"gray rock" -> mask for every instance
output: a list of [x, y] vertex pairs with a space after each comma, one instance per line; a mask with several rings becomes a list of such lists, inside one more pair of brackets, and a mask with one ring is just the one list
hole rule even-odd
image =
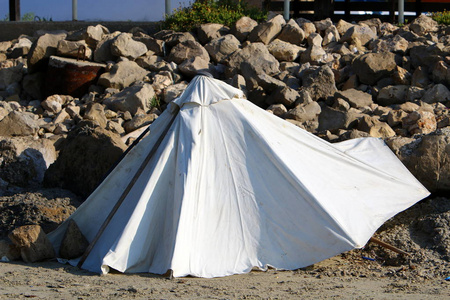
[[403, 117], [404, 118], [408, 116], [408, 113], [400, 109], [399, 110], [395, 110], [389, 111], [387, 118], [387, 123], [392, 127], [402, 124]]
[[121, 33], [119, 32], [115, 32], [111, 34], [107, 34], [103, 35], [102, 39], [98, 42], [94, 52], [94, 61], [102, 63], [103, 62], [114, 61], [115, 58], [111, 50], [111, 46], [116, 37]]
[[[58, 42], [57, 49], [57, 55], [65, 57], [70, 57], [84, 60], [87, 59], [91, 59], [93, 53], [86, 42], [84, 41], [73, 41], [61, 40]], [[80, 47], [84, 47], [85, 51], [80, 51]]]
[[430, 83], [430, 81], [428, 77], [428, 73], [426, 69], [422, 67], [417, 67], [419, 68], [416, 68], [412, 76], [411, 81], [411, 85], [416, 87], [423, 88], [427, 88]]
[[445, 102], [450, 101], [450, 92], [448, 88], [445, 85], [441, 84], [436, 84], [430, 89], [426, 90], [425, 94], [424, 95], [421, 99], [423, 102], [428, 103]]
[[53, 164], [51, 164], [45, 174], [44, 181], [45, 186], [60, 187], [70, 190], [74, 193], [81, 196], [86, 197], [92, 192], [104, 175], [122, 154], [127, 147], [122, 141], [119, 135], [96, 126], [91, 122], [87, 121], [83, 121], [73, 130], [69, 134], [66, 140], [62, 143], [58, 158]]
[[79, 228], [75, 221], [72, 218], [68, 223], [66, 231], [63, 237], [59, 251], [59, 257], [66, 259], [72, 259], [77, 258], [83, 255], [89, 245], [88, 241], [82, 233]]
[[316, 102], [310, 102], [312, 103], [304, 104], [300, 104], [298, 105], [294, 108], [289, 110], [283, 117], [290, 119], [293, 119], [302, 122], [314, 120], [318, 120], [318, 116], [319, 116], [321, 112], [321, 108], [319, 104]]
[[10, 261], [19, 260], [21, 256], [20, 254], [20, 250], [13, 244], [12, 243], [5, 240], [0, 240], [0, 258], [4, 258], [5, 257]]
[[154, 72], [159, 71], [160, 67], [159, 66], [161, 63], [165, 65], [163, 58], [159, 56], [155, 55], [146, 55], [144, 56], [138, 57], [135, 61], [139, 66], [145, 69], [147, 69]]
[[195, 41], [188, 40], [178, 44], [174, 47], [172, 49], [167, 59], [170, 62], [174, 62], [177, 64], [182, 64], [185, 60], [197, 57], [203, 58], [202, 59], [209, 62], [210, 58], [208, 53], [202, 45]]
[[379, 105], [387, 106], [395, 104], [400, 104], [406, 102], [406, 97], [409, 86], [403, 85], [396, 85], [394, 86], [389, 86], [385, 87], [380, 90], [376, 99], [376, 103], [381, 104]]
[[134, 37], [134, 40], [141, 42], [146, 46], [148, 50], [153, 52], [155, 55], [160, 56], [165, 56], [165, 42], [161, 40], [153, 38], [149, 36], [144, 36], [146, 37]]
[[187, 83], [185, 82], [181, 82], [176, 84], [168, 86], [165, 90], [164, 88], [164, 102], [167, 103], [168, 103], [179, 97], [186, 88], [187, 87]]
[[333, 26], [333, 23], [331, 19], [329, 18], [327, 18], [322, 20], [316, 21], [315, 20], [314, 24], [316, 28], [319, 32], [323, 32], [332, 26]]
[[210, 66], [209, 61], [206, 61], [199, 57], [195, 57], [184, 61], [183, 63], [179, 65], [179, 69], [182, 74], [188, 77], [193, 77], [197, 75], [200, 71], [204, 71], [212, 73], [211, 70]]
[[334, 95], [335, 99], [337, 98], [341, 98], [348, 102], [351, 106], [351, 107], [358, 108], [364, 107], [373, 104], [372, 97], [373, 96], [369, 94], [359, 90], [353, 89], [348, 89], [344, 91], [337, 91]]
[[304, 32], [305, 34], [305, 38], [308, 38], [310, 34], [316, 32], [316, 28], [314, 24], [314, 23], [307, 19], [303, 18], [299, 18], [295, 20], [297, 23]]
[[275, 90], [270, 96], [270, 98], [269, 102], [272, 104], [282, 104], [288, 107], [292, 106], [296, 101], [299, 97], [299, 93], [293, 89], [290, 88], [286, 86], [284, 87], [280, 87]]
[[299, 46], [300, 46], [303, 41], [305, 38], [305, 33], [300, 27], [295, 20], [292, 19], [291, 18], [283, 28], [281, 32], [277, 37], [277, 39]]
[[431, 32], [434, 32], [438, 30], [438, 23], [430, 17], [425, 15], [419, 15], [418, 17], [413, 20], [409, 26], [409, 29], [413, 32], [421, 36]]
[[280, 117], [284, 115], [287, 111], [286, 107], [282, 104], [273, 104], [268, 107], [266, 111], [273, 113], [275, 115]]
[[18, 65], [4, 68], [0, 68], [0, 90], [4, 90], [11, 84], [16, 82], [20, 82], [22, 79], [24, 71], [24, 65], [20, 63]]
[[13, 47], [10, 49], [9, 58], [14, 58], [12, 59], [18, 58], [24, 56], [28, 54], [32, 46], [32, 41], [29, 39], [25, 37], [20, 37], [17, 43], [15, 43]]
[[374, 32], [371, 28], [367, 26], [361, 26], [357, 25], [350, 27], [343, 35], [338, 42], [343, 43], [347, 42], [351, 44], [354, 43], [355, 39], [359, 40], [363, 46], [367, 44], [372, 40], [376, 39], [377, 37], [376, 32]]
[[359, 56], [353, 60], [352, 67], [361, 82], [367, 84], [371, 85], [375, 85], [377, 81], [383, 78], [390, 76], [394, 71], [397, 65], [395, 58], [395, 54], [388, 52], [383, 52], [381, 53], [370, 53]]
[[141, 80], [146, 76], [148, 72], [142, 68], [136, 63], [132, 61], [121, 61], [113, 66], [109, 72], [103, 73], [100, 77], [98, 81], [98, 85], [108, 88], [112, 87], [113, 88], [122, 89], [129, 86], [135, 82]]
[[441, 83], [445, 85], [450, 86], [450, 65], [443, 61], [439, 61], [432, 69], [432, 78], [435, 83]]
[[212, 40], [228, 34], [230, 32], [230, 28], [221, 24], [211, 23], [207, 23], [209, 24], [204, 24], [200, 25], [197, 29], [197, 33], [199, 40], [202, 45], [204, 45]]
[[39, 100], [43, 98], [43, 92], [45, 77], [45, 73], [41, 72], [37, 72], [32, 74], [28, 74], [23, 77], [22, 83], [22, 87], [23, 91], [27, 94], [33, 99], [37, 99]]
[[431, 45], [425, 44], [415, 45], [411, 47], [409, 51], [411, 60], [411, 63], [414, 68], [417, 68], [421, 66], [428, 68], [433, 66], [437, 63], [442, 60], [442, 57], [447, 55], [448, 51], [445, 46], [441, 43], [434, 43]]
[[326, 99], [329, 97], [333, 97], [337, 89], [335, 83], [334, 74], [330, 67], [325, 65], [315, 69], [309, 69], [305, 71], [302, 76], [302, 80], [304, 89], [309, 93], [311, 97], [314, 101], [318, 101], [320, 99]]
[[410, 85], [412, 76], [411, 75], [407, 70], [398, 66], [396, 66], [395, 70], [392, 76], [393, 79], [395, 84], [398, 85]]
[[24, 112], [12, 111], [0, 121], [0, 136], [22, 136], [35, 135], [39, 129], [34, 118], [34, 114]]
[[84, 115], [84, 119], [93, 121], [101, 127], [106, 129], [107, 122], [107, 118], [106, 118], [103, 106], [99, 103], [96, 103], [92, 102], [94, 103], [89, 103], [86, 109], [86, 111]]
[[283, 81], [274, 78], [264, 73], [263, 74], [259, 74], [256, 79], [258, 85], [262, 87], [265, 91], [270, 93], [274, 91], [279, 88], [281, 89], [287, 86], [286, 85]]
[[244, 16], [237, 20], [230, 32], [241, 42], [245, 41], [250, 33], [258, 24], [256, 21], [246, 16]]
[[365, 115], [359, 120], [358, 124], [357, 129], [364, 132], [368, 133], [370, 136], [380, 138], [385, 138], [392, 137], [396, 135], [395, 131], [386, 123], [382, 122], [380, 122], [378, 118]]
[[326, 59], [327, 54], [323, 48], [322, 47], [322, 43], [323, 39], [322, 38], [319, 34], [315, 33], [311, 33], [308, 38], [308, 44], [309, 46], [306, 51], [304, 51], [301, 55], [301, 62], [303, 63], [307, 63], [307, 62], [312, 64], [323, 63]]
[[133, 116], [140, 111], [145, 112], [151, 107], [150, 100], [156, 96], [152, 86], [150, 84], [144, 83], [142, 84], [138, 84], [128, 87], [124, 89], [120, 92], [115, 94], [108, 98], [104, 99], [103, 104], [113, 111], [123, 111], [121, 112], [129, 111]]
[[282, 15], [278, 15], [270, 20], [266, 22], [261, 23], [256, 26], [248, 36], [247, 38], [251, 43], [261, 42], [267, 45], [280, 33], [282, 28], [286, 23]]
[[319, 118], [319, 125], [318, 130], [321, 131], [330, 130], [328, 131], [334, 132], [340, 129], [349, 129], [355, 126], [357, 119], [357, 115], [351, 112], [346, 112], [326, 106], [323, 106]]
[[46, 69], [45, 68], [48, 62], [48, 58], [53, 55], [56, 55], [57, 51], [58, 42], [64, 39], [67, 35], [66, 33], [52, 34], [47, 33], [39, 37], [33, 44], [28, 54], [27, 63], [30, 72], [35, 72], [42, 68]]
[[241, 44], [237, 38], [230, 34], [223, 36], [212, 40], [212, 41], [205, 45], [205, 48], [208, 52], [211, 58], [217, 63], [225, 63], [229, 56], [240, 48]]
[[128, 33], [121, 33], [112, 41], [111, 46], [111, 54], [115, 56], [121, 57], [125, 57], [131, 59], [135, 59], [140, 56], [144, 54], [148, 51], [146, 45], [143, 43], [133, 40], [132, 35]]
[[100, 41], [102, 40], [105, 35], [110, 33], [108, 29], [104, 26], [99, 24], [95, 26], [88, 26], [83, 34], [83, 38], [89, 46], [95, 49]]
[[291, 62], [295, 60], [299, 57], [301, 53], [305, 51], [306, 49], [278, 39], [274, 39], [268, 46], [267, 44], [267, 48], [269, 51], [277, 60]]
[[387, 39], [377, 39], [370, 42], [369, 47], [373, 52], [390, 52], [402, 54], [406, 53], [407, 50], [409, 45], [408, 41], [406, 39], [399, 35], [394, 35], [394, 36], [386, 38]]
[[437, 124], [436, 119], [433, 113], [426, 111], [420, 110], [418, 111], [414, 111], [410, 113], [402, 119], [402, 128], [406, 129], [411, 135], [418, 134], [428, 134], [433, 132], [437, 129]]
[[57, 155], [52, 142], [46, 139], [35, 139], [32, 137], [2, 137], [0, 140], [0, 178], [9, 184], [20, 187], [29, 188], [39, 186], [43, 180], [45, 172], [50, 164], [56, 160]]
[[50, 259], [55, 257], [54, 249], [48, 238], [42, 229], [39, 225], [27, 225], [16, 228], [12, 231], [8, 236], [15, 245], [20, 248], [22, 258], [26, 263], [42, 261], [46, 259]]
[[124, 128], [126, 132], [127, 133], [131, 132], [144, 126], [151, 124], [158, 116], [155, 114], [139, 114], [131, 118], [133, 119], [129, 121], [124, 124]]
[[323, 39], [322, 44], [323, 46], [328, 45], [333, 42], [337, 42], [340, 40], [340, 36], [338, 31], [336, 27], [333, 25], [329, 26], [331, 27], [326, 28]]
[[355, 26], [355, 24], [353, 24], [341, 19], [336, 24], [336, 28], [337, 28], [340, 35], [344, 35], [351, 27]]

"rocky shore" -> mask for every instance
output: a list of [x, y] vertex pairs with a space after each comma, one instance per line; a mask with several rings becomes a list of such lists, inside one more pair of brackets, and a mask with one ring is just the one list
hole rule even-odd
[[[411, 172], [433, 193], [449, 196], [450, 187], [450, 26], [439, 25], [429, 17], [423, 15], [402, 27], [372, 19], [353, 24], [342, 20], [334, 24], [330, 19], [313, 22], [303, 19], [285, 21], [282, 16], [278, 15], [261, 24], [244, 16], [231, 28], [218, 24], [203, 24], [194, 32], [176, 32], [165, 30], [150, 34], [139, 28], [126, 32], [111, 32], [102, 25], [93, 26], [74, 32], [36, 32], [34, 36], [22, 36], [16, 40], [0, 42], [0, 218], [1, 257], [9, 253], [10, 242], [6, 240], [7, 233], [19, 225], [38, 224], [46, 231], [51, 230], [66, 217], [90, 194], [102, 177], [133, 140], [128, 134], [153, 122], [169, 103], [182, 93], [191, 78], [199, 71], [206, 71], [244, 91], [248, 100], [276, 115], [330, 142], [370, 136], [383, 139]], [[399, 258], [382, 249], [370, 246], [367, 251], [391, 265], [405, 267], [404, 273], [422, 278], [450, 276], [436, 266], [449, 267], [450, 247], [450, 199], [439, 197], [426, 200], [387, 223], [379, 232], [385, 240], [417, 255], [410, 258]], [[324, 268], [320, 274], [328, 276], [347, 276], [344, 269], [342, 273]], [[356, 254], [352, 252], [344, 258], [355, 261]]]

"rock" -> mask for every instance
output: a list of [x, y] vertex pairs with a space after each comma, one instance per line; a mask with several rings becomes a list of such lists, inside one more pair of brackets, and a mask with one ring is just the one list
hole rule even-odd
[[163, 71], [153, 76], [152, 80], [153, 80], [152, 86], [156, 93], [157, 94], [159, 95], [164, 89], [173, 84], [173, 80], [172, 73], [167, 71]]
[[287, 111], [286, 107], [282, 104], [273, 104], [268, 107], [266, 111], [268, 111], [274, 114], [275, 115], [280, 117], [284, 115]]
[[110, 71], [101, 75], [98, 81], [98, 84], [106, 88], [113, 88], [122, 89], [129, 86], [135, 82], [141, 80], [146, 76], [148, 72], [132, 61], [121, 61], [113, 66]]
[[[434, 133], [432, 133], [411, 141], [411, 139], [403, 143], [397, 144], [393, 150], [410, 171], [430, 192], [443, 191], [450, 191], [450, 165], [448, 162], [450, 159], [449, 149], [450, 141], [450, 130], [447, 128]], [[389, 145], [392, 149], [393, 141], [390, 141]]]
[[305, 33], [300, 27], [295, 20], [292, 19], [291, 18], [283, 28], [281, 32], [277, 37], [277, 39], [281, 40], [294, 45], [300, 46], [305, 38]]
[[108, 29], [104, 26], [99, 24], [95, 26], [88, 26], [83, 34], [83, 38], [86, 42], [92, 49], [96, 49], [98, 43], [102, 40], [105, 35], [110, 33]]
[[211, 72], [210, 71], [209, 61], [207, 61], [199, 57], [195, 57], [195, 58], [188, 59], [179, 65], [179, 69], [181, 73], [187, 77], [191, 78], [198, 74], [201, 71]]
[[411, 63], [414, 68], [417, 68], [421, 66], [428, 68], [433, 66], [440, 61], [441, 61], [443, 56], [445, 56], [448, 51], [442, 43], [434, 43], [430, 45], [424, 44], [414, 45], [410, 47], [409, 51], [410, 55]]
[[350, 104], [346, 101], [343, 99], [336, 96], [336, 94], [335, 93], [335, 98], [332, 107], [338, 110], [345, 112], [349, 110], [350, 108]]
[[308, 62], [314, 64], [320, 63], [324, 62], [325, 59], [327, 54], [323, 48], [322, 47], [322, 43], [323, 39], [322, 38], [319, 34], [315, 33], [311, 33], [308, 38], [308, 42], [309, 46], [307, 50], [302, 53], [301, 57], [301, 61], [302, 63], [306, 63]]
[[364, 54], [355, 58], [352, 64], [352, 68], [355, 72], [361, 82], [367, 84], [371, 85], [375, 85], [377, 81], [383, 78], [390, 76], [394, 71], [397, 65], [395, 58], [395, 54], [388, 52], [383, 52], [381, 53], [372, 53]]
[[124, 128], [119, 123], [118, 121], [108, 121], [107, 124], [106, 129], [120, 135], [124, 134], [125, 132]]
[[204, 24], [200, 25], [197, 29], [197, 32], [198, 38], [201, 44], [204, 45], [212, 40], [228, 34], [230, 32], [230, 28], [221, 24], [211, 23], [207, 23], [209, 24]]
[[337, 28], [340, 35], [344, 35], [351, 27], [355, 26], [355, 25], [346, 21], [341, 19], [336, 24], [336, 28]]
[[145, 112], [151, 107], [150, 100], [155, 97], [155, 93], [151, 85], [146, 83], [141, 84], [137, 84], [130, 87], [125, 88], [120, 92], [109, 97], [103, 100], [103, 104], [113, 111], [123, 111], [121, 112], [129, 111], [133, 116], [139, 111]]
[[164, 88], [164, 102], [167, 103], [168, 103], [179, 97], [186, 88], [187, 87], [187, 83], [186, 82], [183, 82], [168, 86], [165, 90]]
[[22, 258], [26, 263], [42, 261], [46, 259], [50, 259], [55, 257], [54, 249], [43, 230], [39, 225], [28, 225], [26, 226], [22, 226], [13, 230], [8, 236], [15, 245], [20, 248]]
[[311, 95], [313, 101], [317, 101], [320, 99], [326, 99], [333, 96], [337, 89], [335, 85], [334, 74], [330, 67], [325, 65], [315, 69], [309, 69], [304, 72], [302, 76], [302, 80], [304, 89]]
[[295, 19], [297, 23], [304, 32], [305, 34], [305, 38], [308, 38], [310, 34], [316, 32], [316, 28], [314, 24], [310, 20], [302, 18]]
[[0, 68], [0, 90], [5, 90], [9, 85], [22, 80], [24, 68], [23, 64], [18, 64], [18, 65], [5, 68]]
[[450, 92], [449, 90], [445, 85], [441, 84], [437, 84], [432, 87], [432, 88], [427, 90], [421, 99], [422, 101], [426, 103], [430, 103], [443, 102], [450, 101]]
[[175, 62], [176, 64], [180, 64], [186, 60], [192, 58], [199, 57], [204, 60], [209, 62], [210, 58], [208, 53], [202, 45], [194, 41], [188, 40], [178, 44], [174, 47], [172, 49], [167, 59], [170, 62]]
[[388, 125], [389, 125], [392, 127], [394, 127], [402, 123], [403, 118], [407, 117], [408, 115], [408, 113], [400, 109], [401, 110], [393, 110], [388, 113], [387, 120]]
[[278, 15], [270, 20], [266, 22], [261, 23], [256, 26], [248, 36], [248, 40], [253, 43], [257, 42], [261, 42], [267, 45], [280, 33], [282, 28], [286, 23], [282, 15]]
[[111, 54], [115, 56], [122, 57], [122, 56], [131, 59], [135, 59], [140, 56], [144, 54], [148, 51], [146, 45], [143, 43], [133, 40], [132, 35], [127, 33], [121, 33], [112, 41], [111, 46]]
[[135, 116], [134, 116], [132, 120], [129, 121], [124, 124], [124, 128], [126, 132], [127, 133], [131, 132], [139, 128], [152, 123], [158, 116], [155, 114], [139, 114]]
[[364, 132], [367, 132], [370, 136], [380, 138], [385, 138], [392, 137], [396, 135], [395, 131], [386, 123], [382, 122], [381, 122], [376, 118], [365, 115], [359, 120], [358, 124], [357, 129]]
[[270, 43], [267, 47], [269, 51], [277, 60], [282, 61], [286, 61], [291, 62], [295, 60], [299, 57], [301, 53], [305, 51], [305, 49], [303, 48], [278, 39], [276, 39]]
[[405, 69], [398, 66], [396, 66], [395, 70], [392, 76], [393, 79], [395, 84], [398, 85], [410, 85], [411, 81], [411, 74]]
[[134, 40], [141, 42], [146, 46], [148, 50], [153, 52], [154, 54], [155, 55], [160, 56], [164, 56], [165, 54], [165, 45], [164, 41], [150, 37], [151, 36], [147, 36], [143, 37], [134, 37]]
[[333, 42], [337, 42], [340, 40], [340, 36], [338, 31], [336, 27], [333, 25], [330, 26], [330, 27], [325, 30], [324, 37], [322, 43], [323, 46], [331, 44]]
[[36, 140], [32, 137], [2, 137], [0, 140], [0, 178], [11, 185], [28, 188], [39, 186], [43, 180], [45, 172], [50, 164], [56, 160], [57, 156], [55, 148], [50, 140], [44, 139], [38, 139]]
[[171, 32], [167, 34], [160, 37], [159, 36], [158, 34], [154, 35], [154, 38], [156, 38], [164, 40], [165, 44], [165, 45], [168, 49], [169, 50], [180, 43], [182, 43], [190, 40], [191, 41], [196, 41], [196, 39], [191, 33], [187, 32]]
[[20, 37], [18, 41], [11, 49], [11, 51], [8, 56], [11, 58], [15, 59], [24, 56], [28, 54], [32, 46], [32, 41], [31, 43], [30, 39], [24, 37]]
[[0, 52], [6, 52], [12, 47], [13, 43], [10, 41], [1, 41], [0, 44]]
[[46, 110], [51, 113], [55, 114], [59, 113], [62, 109], [62, 103], [56, 100], [49, 97], [50, 98], [48, 98], [41, 102], [41, 106]]
[[205, 45], [205, 48], [208, 52], [211, 58], [217, 63], [225, 63], [229, 56], [240, 48], [241, 44], [237, 38], [230, 34], [217, 38]]
[[406, 129], [411, 135], [418, 134], [428, 134], [433, 132], [437, 129], [437, 124], [436, 119], [433, 113], [426, 111], [420, 110], [418, 111], [414, 111], [410, 113], [402, 119], [402, 128]]
[[358, 108], [364, 107], [373, 104], [372, 97], [373, 96], [369, 94], [355, 89], [348, 89], [344, 91], [337, 91], [334, 95], [335, 99], [337, 98], [341, 98], [348, 102], [351, 106], [351, 107]]
[[370, 49], [374, 52], [390, 52], [402, 54], [406, 53], [409, 44], [407, 40], [401, 36], [399, 35], [393, 35], [395, 36], [388, 37], [385, 39], [381, 39], [373, 40], [369, 45], [369, 49]]
[[138, 57], [135, 61], [139, 66], [145, 69], [147, 69], [151, 71], [158, 71], [158, 67], [155, 66], [157, 65], [164, 62], [163, 58], [159, 56], [155, 55], [150, 55], [148, 56], [144, 56]]
[[[83, 60], [87, 59], [91, 59], [92, 55], [92, 50], [90, 49], [85, 41], [73, 41], [61, 40], [58, 42], [57, 49], [57, 55], [67, 57], [78, 58]], [[80, 47], [84, 48], [85, 50], [84, 51], [80, 51]]]
[[438, 23], [430, 17], [425, 15], [419, 15], [418, 17], [413, 20], [409, 26], [409, 29], [413, 32], [417, 34], [422, 36], [428, 33], [437, 31], [438, 29]]
[[244, 65], [253, 71], [255, 76], [258, 74], [264, 74], [273, 75], [279, 73], [279, 63], [274, 56], [270, 54], [265, 45], [261, 43], [251, 43], [242, 49], [234, 52], [229, 58], [227, 62], [228, 65], [232, 71], [230, 73], [233, 75], [243, 68]]
[[376, 39], [377, 37], [376, 32], [375, 32], [369, 27], [356, 25], [349, 28], [340, 39], [339, 41], [340, 43], [344, 43], [346, 42], [350, 44], [354, 44], [356, 39], [360, 41], [363, 46], [367, 44], [372, 40]]
[[348, 129], [353, 128], [357, 120], [357, 115], [352, 112], [346, 112], [326, 106], [323, 106], [319, 118], [319, 125], [318, 130], [321, 131], [329, 130], [330, 132], [336, 131], [339, 129]]
[[279, 88], [282, 89], [287, 86], [286, 85], [283, 81], [276, 79], [264, 73], [263, 74], [259, 74], [256, 79], [258, 85], [262, 87], [266, 92], [272, 92]]
[[66, 33], [52, 34], [47, 33], [39, 37], [33, 44], [28, 54], [27, 63], [30, 72], [35, 72], [41, 69], [45, 69], [48, 62], [48, 58], [53, 55], [56, 55], [57, 51], [58, 42], [64, 39], [67, 35]]
[[282, 87], [280, 87], [275, 90], [270, 96], [270, 98], [269, 102], [271, 103], [278, 104], [282, 104], [286, 106], [287, 107], [292, 106], [300, 96], [298, 92], [286, 86]]
[[61, 146], [61, 150], [57, 159], [48, 169], [45, 174], [44, 183], [48, 186], [65, 188], [83, 197], [87, 197], [92, 192], [104, 175], [122, 154], [127, 147], [122, 141], [119, 135], [113, 133], [99, 127], [95, 127], [94, 123], [85, 122], [81, 122], [76, 129], [71, 131], [66, 139]]
[[34, 114], [24, 112], [12, 111], [0, 121], [0, 136], [22, 136], [35, 135], [39, 129], [34, 118]]
[[111, 51], [112, 45], [115, 39], [120, 33], [121, 32], [115, 32], [111, 34], [104, 34], [101, 40], [98, 42], [94, 52], [94, 60], [95, 62], [104, 63], [110, 61], [114, 61], [115, 58]]
[[387, 106], [395, 104], [400, 104], [406, 102], [406, 98], [407, 92], [409, 87], [405, 85], [397, 85], [393, 86], [389, 86], [382, 88], [379, 92], [377, 97], [376, 102], [377, 103], [384, 106]]
[[432, 78], [435, 83], [440, 83], [445, 85], [450, 86], [450, 68], [449, 64], [448, 64], [443, 61], [439, 61], [432, 69]]
[[426, 72], [425, 68], [419, 67], [417, 68], [416, 68], [412, 76], [411, 83], [411, 85], [416, 87], [425, 88], [429, 86], [430, 81], [428, 77], [427, 70]]
[[258, 24], [256, 21], [246, 16], [244, 16], [237, 20], [230, 32], [241, 42], [245, 41], [250, 33]]
[[2, 259], [5, 257], [10, 261], [18, 260], [21, 258], [20, 251], [15, 245], [5, 240], [0, 240], [0, 259], [4, 260]]
[[33, 99], [39, 99], [37, 100], [43, 99], [43, 91], [45, 79], [45, 73], [41, 72], [37, 72], [32, 74], [28, 74], [23, 77], [22, 86], [23, 91], [27, 94]]
[[62, 240], [61, 245], [59, 251], [59, 257], [66, 259], [72, 259], [77, 258], [83, 255], [89, 245], [88, 241], [80, 230], [78, 226], [75, 221], [71, 219], [68, 224], [66, 231]]
[[300, 104], [295, 107], [296, 108], [291, 109], [285, 114], [284, 115], [285, 118], [292, 119], [302, 122], [313, 120], [317, 120], [321, 112], [321, 108], [319, 104], [316, 102], [310, 102], [312, 103], [304, 104]]
[[105, 115], [104, 109], [102, 105], [98, 103], [89, 103], [86, 109], [86, 111], [84, 115], [84, 119], [93, 121], [101, 127], [106, 128], [107, 123], [107, 119]]

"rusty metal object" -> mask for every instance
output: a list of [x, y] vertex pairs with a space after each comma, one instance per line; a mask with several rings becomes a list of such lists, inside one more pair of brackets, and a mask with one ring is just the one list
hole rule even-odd
[[105, 71], [106, 65], [87, 61], [80, 61], [73, 59], [54, 56], [51, 56], [49, 62], [48, 69], [46, 75], [45, 93], [47, 96], [55, 94], [70, 95], [74, 97], [81, 97], [88, 92], [89, 86], [96, 83], [100, 75]]
[[84, 59], [86, 56], [86, 47], [84, 45], [80, 45], [80, 46], [77, 53], [77, 61], [79, 61], [81, 57], [81, 60], [85, 60]]

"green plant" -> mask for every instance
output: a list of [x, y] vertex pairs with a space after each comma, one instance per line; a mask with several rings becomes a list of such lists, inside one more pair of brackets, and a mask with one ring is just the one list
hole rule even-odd
[[[35, 13], [31, 12], [29, 12], [22, 15], [21, 20], [22, 21], [27, 21], [25, 22], [34, 21], [48, 21], [52, 22], [53, 21], [51, 17], [47, 19], [48, 18], [36, 16]], [[9, 14], [6, 14], [4, 18], [0, 20], [1, 21], [9, 21]]]
[[151, 107], [154, 107], [160, 109], [161, 105], [160, 101], [157, 96], [154, 96], [151, 100], [150, 98], [150, 103]]
[[443, 10], [445, 11], [441, 12], [436, 12], [431, 14], [431, 18], [440, 24], [449, 25], [450, 25], [450, 11]]
[[247, 16], [257, 21], [261, 21], [266, 19], [267, 13], [256, 8], [248, 6], [246, 2], [242, 0], [197, 0], [188, 7], [175, 9], [173, 14], [169, 16], [166, 16], [164, 23], [165, 28], [177, 31], [190, 31], [202, 24], [209, 23], [217, 23], [230, 26], [240, 18], [243, 16]]

